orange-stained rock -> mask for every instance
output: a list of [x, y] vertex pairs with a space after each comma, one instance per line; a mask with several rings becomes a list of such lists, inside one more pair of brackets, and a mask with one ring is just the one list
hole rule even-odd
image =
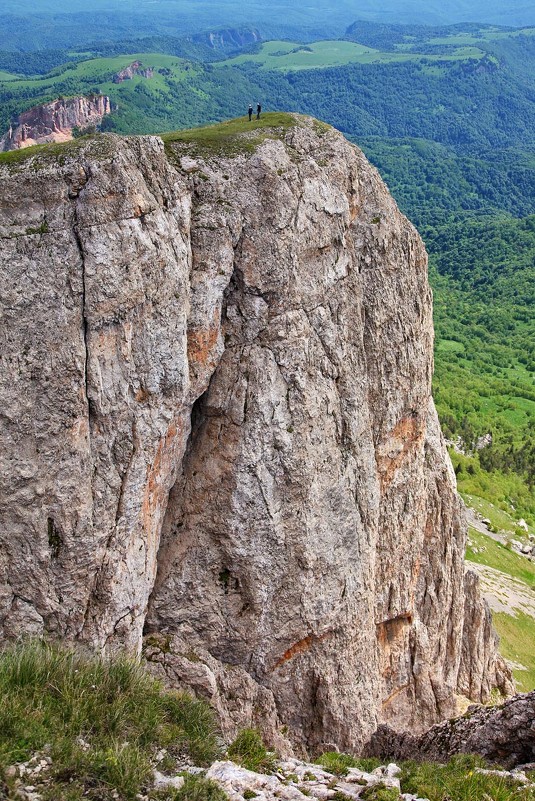
[[87, 97], [83, 96], [64, 99], [63, 98], [31, 108], [19, 114], [7, 133], [0, 140], [0, 152], [20, 149], [34, 145], [55, 142], [64, 142], [73, 139], [73, 129], [77, 128], [83, 130], [100, 124], [104, 116], [110, 114], [112, 110], [109, 97], [102, 95], [92, 95]]

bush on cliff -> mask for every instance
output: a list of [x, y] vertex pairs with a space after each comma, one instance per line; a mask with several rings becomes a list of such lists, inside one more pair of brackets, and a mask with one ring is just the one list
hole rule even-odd
[[[115, 789], [118, 799], [130, 799], [150, 784], [158, 750], [165, 748], [172, 758], [186, 754], [196, 765], [207, 765], [220, 754], [214, 716], [207, 704], [183, 693], [167, 692], [136, 663], [122, 658], [108, 661], [42, 642], [27, 642], [8, 647], [0, 653], [0, 776], [13, 789], [15, 779], [7, 767], [33, 759], [45, 763], [38, 776], [42, 799], [67, 800], [111, 798]], [[37, 783], [30, 772], [24, 778], [25, 785]]]
[[227, 753], [229, 759], [251, 771], [262, 773], [269, 773], [275, 770], [276, 756], [273, 752], [269, 752], [263, 742], [260, 732], [255, 729], [248, 728], [241, 731], [233, 742], [229, 747]]

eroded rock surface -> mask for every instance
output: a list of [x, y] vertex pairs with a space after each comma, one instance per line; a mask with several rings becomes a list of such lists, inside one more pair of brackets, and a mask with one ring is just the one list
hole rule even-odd
[[217, 156], [186, 143], [166, 146], [156, 137], [122, 139], [108, 135], [66, 150], [61, 162], [42, 156], [1, 168], [0, 227], [2, 260], [1, 405], [3, 487], [0, 497], [0, 620], [5, 637], [27, 631], [86, 641], [99, 648], [141, 648], [143, 632], [168, 638], [165, 649], [151, 643], [151, 665], [171, 682], [199, 686], [221, 706], [224, 726], [259, 721], [273, 743], [283, 724], [298, 747], [358, 749], [380, 722], [417, 731], [452, 713], [463, 658], [462, 685], [474, 700], [484, 700], [495, 679], [495, 642], [483, 613], [465, 628], [479, 652], [463, 651], [465, 523], [431, 396], [432, 322], [425, 249], [415, 229], [400, 213], [374, 168], [337, 131], [297, 116], [280, 131], [263, 130], [261, 142], [249, 138]]
[[[413, 758], [432, 761], [445, 760], [457, 753], [477, 753], [492, 763], [508, 768], [525, 765], [531, 769], [535, 760], [535, 692], [518, 695], [495, 707], [470, 707], [465, 715], [433, 726], [419, 738], [406, 733], [400, 734], [382, 726], [376, 733], [367, 749], [370, 754], [378, 755], [387, 754], [391, 757], [402, 759]], [[520, 776], [519, 781], [525, 781]]]
[[73, 138], [73, 129], [78, 128], [82, 130], [98, 125], [102, 120], [104, 116], [111, 113], [111, 103], [109, 97], [102, 95], [93, 95], [88, 97], [61, 98], [52, 102], [40, 105], [21, 113], [5, 135], [0, 141], [0, 151], [8, 151], [51, 142], [64, 142]]

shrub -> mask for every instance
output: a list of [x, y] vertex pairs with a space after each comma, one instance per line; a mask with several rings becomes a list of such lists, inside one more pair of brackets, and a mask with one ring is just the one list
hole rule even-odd
[[273, 771], [275, 767], [276, 757], [274, 753], [268, 751], [265, 746], [258, 730], [249, 728], [241, 731], [228, 749], [228, 757], [247, 769], [255, 772], [268, 773]]

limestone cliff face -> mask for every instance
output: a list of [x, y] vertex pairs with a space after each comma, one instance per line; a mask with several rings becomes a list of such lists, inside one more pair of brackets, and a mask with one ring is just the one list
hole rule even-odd
[[61, 99], [34, 107], [20, 114], [10, 129], [0, 141], [0, 151], [8, 151], [51, 142], [63, 142], [72, 139], [73, 127], [83, 129], [100, 123], [104, 116], [111, 113], [111, 106], [110, 99], [102, 94], [88, 97], [76, 97], [65, 99]]
[[[431, 396], [432, 322], [425, 249], [415, 229], [400, 213], [375, 170], [338, 132], [297, 116], [281, 131], [264, 130], [261, 142], [246, 138], [227, 155], [209, 156], [184, 143], [164, 147], [160, 139], [104, 136], [66, 151], [61, 166], [52, 157], [1, 167], [0, 228], [2, 259], [0, 377], [2, 488], [0, 495], [0, 622], [6, 638], [27, 631], [86, 641], [99, 648], [140, 650], [146, 632], [145, 654], [155, 671], [176, 685], [188, 684], [213, 699], [225, 730], [254, 721], [280, 746], [282, 723], [297, 746], [359, 748], [380, 723], [419, 730], [451, 712], [458, 683], [478, 701], [496, 678], [494, 639], [483, 612], [465, 616], [463, 515]], [[484, 609], [473, 586], [470, 608]], [[463, 629], [475, 648], [463, 650]]]

